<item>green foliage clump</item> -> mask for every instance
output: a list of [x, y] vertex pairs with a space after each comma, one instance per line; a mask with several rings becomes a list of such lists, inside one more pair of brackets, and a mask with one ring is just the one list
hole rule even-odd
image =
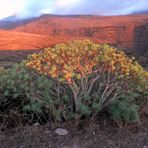
[[138, 105], [137, 105], [132, 102], [133, 103], [129, 102], [129, 100], [125, 98], [121, 98], [119, 99], [112, 104], [110, 108], [110, 112], [112, 115], [113, 119], [123, 121], [130, 122], [128, 123], [132, 122], [136, 122], [139, 121]]
[[[25, 119], [26, 118], [33, 118], [33, 116], [38, 117], [38, 113], [42, 113], [45, 106], [44, 99], [41, 99], [45, 94], [50, 93], [50, 88], [52, 85], [52, 80], [48, 79], [44, 76], [43, 75], [41, 76], [25, 67], [24, 63], [20, 63], [22, 64], [16, 64], [13, 68], [6, 70], [6, 71], [0, 78], [0, 91], [1, 95], [0, 100], [0, 107], [1, 105], [0, 112], [0, 116], [9, 115], [8, 118], [10, 118], [15, 121], [14, 115], [15, 116], [19, 116]], [[46, 99], [46, 103], [48, 100], [48, 105], [51, 100], [51, 98]]]
[[133, 60], [129, 58], [122, 52], [114, 48], [107, 45], [101, 45], [95, 44], [90, 41], [75, 41], [64, 44], [57, 45], [53, 48], [44, 50], [40, 53], [31, 55], [26, 61], [16, 65], [10, 69], [2, 71], [0, 79], [0, 90], [1, 94], [0, 101], [0, 116], [2, 117], [9, 114], [8, 118], [14, 119], [19, 116], [28, 121], [36, 122], [37, 121], [45, 121], [49, 120], [53, 122], [58, 121], [76, 120], [86, 117], [97, 117], [100, 112], [105, 110], [110, 113], [115, 120], [122, 120], [128, 122], [135, 122], [139, 120], [137, 97], [140, 98], [141, 94], [146, 96], [147, 84], [147, 74], [139, 64]]

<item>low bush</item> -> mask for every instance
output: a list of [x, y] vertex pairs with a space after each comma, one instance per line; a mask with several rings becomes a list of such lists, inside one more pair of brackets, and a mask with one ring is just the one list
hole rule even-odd
[[[49, 78], [53, 78], [65, 86], [71, 91], [69, 99], [71, 105], [71, 109], [76, 116], [80, 118], [82, 115], [88, 116], [96, 114], [100, 111], [111, 106], [114, 102], [118, 103], [119, 98], [123, 95], [125, 96], [131, 91], [133, 92], [140, 87], [143, 94], [147, 90], [147, 86], [145, 83], [148, 77], [148, 73], [144, 71], [142, 67], [133, 59], [128, 58], [123, 52], [116, 49], [107, 45], [100, 45], [92, 43], [91, 41], [86, 40], [84, 41], [76, 41], [70, 42], [66, 44], [60, 44], [52, 48], [48, 48], [44, 50], [38, 54], [33, 54], [27, 61], [26, 65], [32, 69], [35, 69], [38, 73], [43, 74], [49, 77]], [[129, 98], [129, 100], [124, 104], [128, 107], [127, 103], [130, 105], [132, 99], [133, 103], [133, 98]], [[112, 112], [114, 116], [115, 113]]]
[[[17, 124], [15, 125], [19, 124], [19, 120], [23, 120], [20, 122], [24, 123], [30, 120], [32, 123], [34, 119], [39, 120], [40, 116], [38, 113], [42, 114], [41, 113], [44, 108], [44, 103], [41, 99], [42, 95], [48, 95], [50, 87], [52, 86], [52, 80], [48, 79], [44, 76], [43, 75], [41, 76], [36, 73], [35, 72], [28, 69], [23, 63], [15, 65], [13, 68], [7, 70], [0, 78], [0, 118], [1, 122], [4, 122], [4, 120], [10, 123]], [[49, 97], [47, 101], [51, 101]]]
[[138, 121], [138, 104], [136, 99], [143, 95], [146, 95], [148, 73], [144, 71], [142, 67], [133, 59], [128, 58], [123, 52], [107, 45], [101, 45], [95, 44], [90, 41], [85, 40], [83, 41], [75, 41], [57, 45], [53, 48], [48, 48], [37, 54], [33, 54], [25, 61], [20, 64], [15, 65], [14, 67], [5, 71], [0, 78], [0, 110], [1, 122], [7, 119], [8, 122], [20, 120], [21, 123], [31, 122], [46, 122], [48, 121], [55, 122], [71, 120], [78, 120], [87, 117], [97, 117], [98, 113], [105, 110], [110, 113], [115, 120], [123, 120], [127, 122], [134, 122]]

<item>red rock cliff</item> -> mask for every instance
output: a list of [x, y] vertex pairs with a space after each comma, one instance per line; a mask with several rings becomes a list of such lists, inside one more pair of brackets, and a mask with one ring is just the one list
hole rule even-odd
[[147, 55], [148, 43], [148, 15], [142, 15], [120, 16], [112, 17], [90, 16], [73, 16], [75, 17], [67, 16], [55, 16], [45, 15], [38, 18], [28, 21], [24, 23], [16, 24], [13, 23], [12, 28], [10, 26], [12, 25], [9, 25], [10, 29], [19, 32], [23, 32], [43, 35], [50, 36], [54, 36], [54, 38], [56, 38], [60, 36], [65, 36], [70, 38], [72, 37], [76, 38], [80, 37], [85, 38], [89, 38], [99, 43], [107, 43], [116, 46], [120, 48], [126, 49], [127, 52], [136, 52], [142, 55]]

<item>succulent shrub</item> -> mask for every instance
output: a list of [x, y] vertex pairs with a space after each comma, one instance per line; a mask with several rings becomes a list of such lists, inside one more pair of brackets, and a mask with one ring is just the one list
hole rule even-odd
[[113, 47], [106, 45], [99, 45], [87, 40], [82, 41], [74, 41], [63, 44], [59, 44], [52, 48], [47, 48], [40, 52], [40, 53], [29, 56], [27, 60], [19, 64], [17, 64], [10, 69], [5, 70], [1, 67], [0, 72], [0, 122], [3, 122], [7, 120], [11, 123], [20, 120], [24, 120], [21, 122], [52, 121], [64, 121], [74, 119], [79, 119], [82, 117], [96, 116], [101, 110], [106, 110], [111, 114], [114, 119], [123, 120], [129, 122], [133, 122], [138, 121], [138, 109], [136, 100], [141, 101], [141, 96], [146, 98], [147, 94], [148, 86], [147, 84], [148, 74], [135, 60], [128, 57], [121, 51]]
[[[91, 115], [98, 112], [103, 109], [106, 108], [114, 102], [119, 99], [121, 95], [128, 92], [128, 90], [135, 91], [142, 83], [142, 91], [145, 91], [147, 88], [146, 82], [148, 77], [148, 73], [144, 71], [142, 67], [133, 59], [127, 57], [123, 52], [116, 49], [107, 45], [99, 45], [87, 40], [82, 41], [74, 41], [63, 44], [59, 44], [52, 48], [47, 48], [40, 53], [31, 55], [27, 61], [26, 66], [37, 71], [40, 74], [46, 75], [48, 78], [52, 78], [69, 90], [70, 94], [68, 97], [68, 102], [72, 105], [65, 107], [71, 112], [77, 114], [81, 117], [83, 115]], [[136, 86], [136, 88], [130, 87], [132, 86]]]

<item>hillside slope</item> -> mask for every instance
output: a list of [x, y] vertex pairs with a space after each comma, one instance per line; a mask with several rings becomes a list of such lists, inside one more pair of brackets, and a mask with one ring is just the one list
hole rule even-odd
[[[35, 46], [35, 49], [39, 47], [43, 47], [50, 46], [49, 42], [51, 42], [51, 40], [60, 41], [64, 40], [73, 38], [75, 39], [84, 38], [88, 38], [93, 40], [99, 43], [105, 43], [124, 49], [130, 53], [137, 53], [143, 56], [148, 57], [148, 33], [147, 35], [148, 29], [148, 14], [141, 15], [116, 16], [105, 17], [103, 16], [64, 16], [48, 15], [44, 15], [40, 17], [28, 20], [20, 21], [8, 22], [4, 21], [0, 21], [0, 27], [6, 30], [10, 30], [18, 32], [23, 32], [31, 34], [37, 34], [36, 38], [37, 42], [33, 41], [32, 37], [26, 36], [27, 40], [20, 42], [24, 42], [23, 48], [27, 48], [32, 45], [28, 45], [33, 42], [33, 46]], [[48, 41], [47, 36], [51, 37], [50, 41]], [[25, 47], [26, 42], [28, 44], [27, 47]], [[12, 40], [9, 37], [8, 40]], [[17, 40], [21, 41], [20, 40], [21, 38]], [[61, 36], [63, 36], [61, 40]]]
[[68, 40], [68, 38], [64, 37], [57, 37], [55, 38], [50, 36], [40, 35], [28, 33], [19, 32], [11, 31], [0, 30], [0, 50], [25, 50], [40, 49], [46, 47], [56, 45], [54, 44], [64, 42]]
[[[142, 48], [148, 48], [148, 46], [147, 37], [144, 36], [145, 40], [143, 40], [142, 44], [145, 44], [139, 48], [140, 44], [137, 40], [137, 36], [138, 32], [141, 32], [141, 26], [143, 26], [148, 23], [148, 15], [142, 15], [120, 16], [107, 17], [97, 16], [72, 16], [74, 17], [66, 16], [54, 16], [44, 15], [29, 22], [23, 25], [19, 26], [12, 30], [30, 33], [32, 33], [44, 35], [50, 35], [56, 37], [60, 36], [79, 37], [87, 37], [92, 39], [98, 42], [99, 43], [105, 43], [109, 44], [122, 48], [126, 49], [130, 52], [135, 52], [135, 49], [137, 52], [137, 48], [144, 56], [143, 50], [147, 50]], [[142, 31], [145, 32], [145, 30]]]

